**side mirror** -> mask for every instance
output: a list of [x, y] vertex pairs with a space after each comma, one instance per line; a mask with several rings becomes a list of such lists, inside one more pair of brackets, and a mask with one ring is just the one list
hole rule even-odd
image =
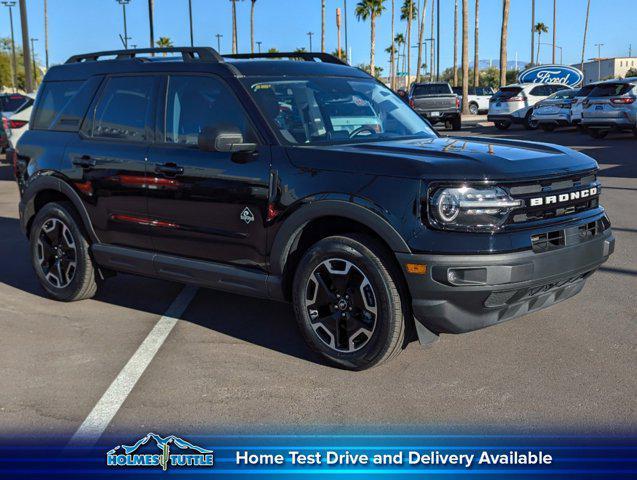
[[257, 145], [253, 143], [244, 143], [243, 136], [237, 127], [226, 125], [227, 126], [209, 127], [204, 127], [198, 138], [198, 145], [201, 150], [206, 151], [226, 152], [230, 153], [243, 152], [252, 152], [256, 150]]

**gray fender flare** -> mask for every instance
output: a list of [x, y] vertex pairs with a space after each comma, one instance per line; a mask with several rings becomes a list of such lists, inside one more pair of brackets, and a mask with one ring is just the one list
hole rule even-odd
[[303, 227], [313, 220], [328, 216], [337, 216], [353, 220], [366, 226], [372, 230], [384, 240], [394, 252], [410, 253], [410, 249], [403, 238], [389, 222], [373, 211], [358, 204], [339, 200], [320, 200], [301, 207], [286, 219], [274, 238], [270, 252], [270, 266], [272, 275], [282, 275], [290, 250]]
[[26, 230], [29, 223], [35, 214], [35, 198], [41, 192], [47, 190], [51, 190], [59, 192], [66, 196], [73, 205], [80, 216], [86, 231], [93, 242], [97, 243], [99, 240], [93, 228], [87, 211], [81, 199], [76, 191], [67, 183], [57, 177], [47, 175], [43, 175], [31, 180], [25, 190], [20, 203], [20, 211], [21, 225], [24, 232], [28, 233]]

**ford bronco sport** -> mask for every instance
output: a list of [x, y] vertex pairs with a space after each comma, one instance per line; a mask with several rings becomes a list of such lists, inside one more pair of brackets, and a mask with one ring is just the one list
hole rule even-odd
[[48, 71], [38, 94], [30, 127], [10, 154], [19, 186], [21, 226], [29, 239], [35, 273], [48, 295], [63, 302], [93, 297], [102, 281], [116, 272], [127, 272], [292, 303], [300, 329], [308, 344], [336, 364], [349, 369], [366, 369], [397, 355], [414, 331], [422, 343], [432, 342], [439, 334], [465, 332], [496, 324], [551, 305], [579, 293], [586, 279], [613, 253], [614, 239], [600, 199], [596, 162], [585, 155], [560, 146], [501, 139], [441, 137], [401, 99], [369, 75], [326, 54], [303, 53], [221, 56], [211, 48], [175, 48], [105, 52], [76, 56]]

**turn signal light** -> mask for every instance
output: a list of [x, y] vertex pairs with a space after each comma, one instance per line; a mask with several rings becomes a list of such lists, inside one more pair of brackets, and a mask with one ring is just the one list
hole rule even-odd
[[422, 275], [426, 274], [427, 268], [426, 264], [421, 264], [410, 263], [406, 264], [407, 273]]

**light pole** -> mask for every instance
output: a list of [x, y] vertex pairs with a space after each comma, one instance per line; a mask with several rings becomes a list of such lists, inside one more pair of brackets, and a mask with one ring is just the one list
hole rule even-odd
[[436, 44], [436, 81], [440, 81], [440, 23], [440, 0], [437, 0], [437, 30], [436, 38], [439, 40]]
[[258, 53], [261, 53], [261, 49], [262, 41], [256, 41], [256, 42], [258, 49]]
[[193, 27], [192, 6], [192, 0], [188, 0], [189, 14], [190, 35], [190, 42], [192, 48], [194, 45]]
[[149, 31], [150, 39], [149, 37], [150, 43], [150, 48], [154, 48], [155, 47], [154, 36], [154, 0], [148, 0], [149, 23]]
[[44, 0], [44, 23], [45, 45], [45, 65], [48, 72], [49, 66], [49, 59], [48, 26], [48, 4], [47, 0]]
[[310, 31], [307, 34], [309, 38], [309, 51], [312, 52], [313, 50], [312, 42], [312, 38], [314, 34], [314, 33]]
[[9, 9], [10, 23], [11, 36], [12, 56], [12, 85], [15, 93], [17, 86], [17, 60], [15, 46], [14, 31], [13, 24], [12, 7], [14, 7], [16, 2], [14, 1], [4, 1], [1, 3]]
[[601, 79], [601, 47], [605, 45], [603, 43], [599, 43], [594, 45], [595, 46], [598, 48], [598, 81], [602, 80]]
[[129, 38], [127, 34], [127, 28], [126, 9], [126, 5], [128, 5], [129, 4], [131, 0], [117, 0], [117, 1], [121, 6], [122, 4], [123, 12], [124, 32], [124, 36], [122, 39], [124, 46], [125, 50], [128, 50], [128, 40]]
[[344, 29], [345, 51], [345, 60], [347, 64], [352, 59], [349, 59], [348, 40], [348, 32], [347, 11], [347, 0], [343, 0], [344, 8]]
[[34, 43], [36, 41], [39, 39], [31, 37], [33, 38], [30, 38], [31, 46], [31, 50], [32, 62], [33, 72], [34, 86], [37, 85], [37, 75], [35, 58]]
[[217, 40], [218, 49], [217, 49], [220, 54], [221, 50], [221, 39], [223, 36], [223, 35], [218, 33], [214, 36], [218, 39]]
[[563, 49], [561, 46], [555, 45], [551, 43], [540, 42], [540, 45], [551, 46], [554, 48], [552, 49], [559, 49], [560, 51], [560, 64], [563, 64], [562, 60], [563, 58]]

